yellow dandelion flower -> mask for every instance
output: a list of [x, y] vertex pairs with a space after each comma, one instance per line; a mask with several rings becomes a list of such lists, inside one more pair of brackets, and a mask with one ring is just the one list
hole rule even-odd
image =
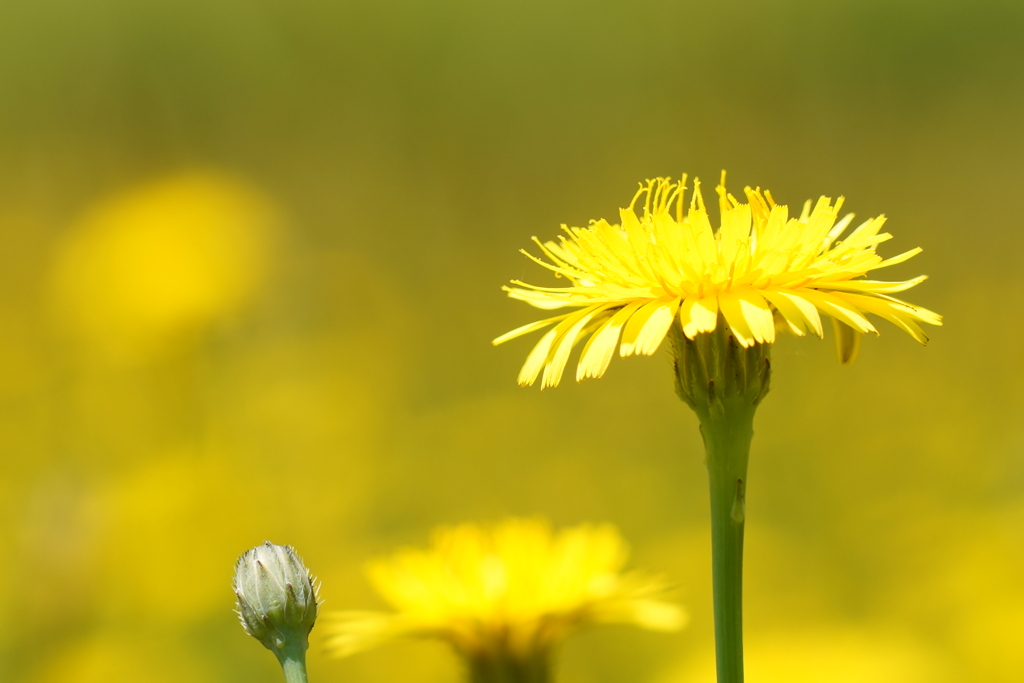
[[[678, 184], [662, 177], [647, 181], [620, 215], [620, 224], [594, 220], [588, 228], [562, 226], [565, 233], [558, 242], [534, 240], [547, 260], [525, 253], [529, 258], [570, 282], [566, 287], [543, 287], [516, 281], [504, 288], [510, 296], [542, 309], [578, 307], [577, 311], [527, 324], [493, 340], [495, 345], [553, 324], [528, 356], [517, 381], [531, 386], [543, 371], [542, 386], [551, 388], [559, 383], [573, 347], [589, 335], [577, 367], [576, 380], [603, 376], [618, 345], [620, 356], [655, 353], [676, 319], [687, 338], [715, 330], [722, 319], [742, 347], [774, 343], [777, 327], [799, 335], [823, 336], [821, 312], [834, 319], [841, 362], [852, 362], [861, 334], [878, 331], [865, 313], [888, 320], [920, 342], [928, 341], [919, 324], [941, 325], [940, 315], [890, 296], [919, 284], [926, 276], [895, 282], [862, 279], [867, 273], [906, 261], [921, 251], [918, 247], [884, 260], [875, 247], [892, 236], [881, 231], [885, 216], [869, 219], [840, 239], [853, 220], [853, 213], [837, 220], [844, 200], [822, 197], [813, 205], [808, 199], [799, 217], [791, 218], [787, 206], [776, 204], [769, 192], [745, 187], [746, 204], [726, 192], [724, 171], [718, 190], [722, 224], [716, 232], [711, 225], [697, 179], [687, 210], [684, 202], [686, 175]], [[642, 197], [642, 213], [635, 211]]]
[[402, 636], [424, 636], [445, 639], [466, 659], [475, 680], [491, 678], [478, 675], [479, 667], [546, 667], [551, 649], [573, 630], [594, 623], [629, 623], [656, 630], [674, 630], [682, 627], [685, 617], [678, 606], [664, 600], [665, 583], [637, 572], [622, 572], [628, 550], [618, 532], [611, 525], [583, 525], [556, 532], [543, 520], [510, 519], [490, 527], [468, 524], [435, 530], [430, 549], [405, 549], [368, 565], [368, 574], [377, 591], [397, 610], [393, 613], [337, 612], [328, 616], [330, 636], [328, 647], [342, 657]]

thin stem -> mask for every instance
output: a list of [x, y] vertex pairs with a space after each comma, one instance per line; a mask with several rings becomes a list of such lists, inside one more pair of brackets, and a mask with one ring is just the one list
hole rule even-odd
[[718, 683], [743, 683], [742, 616], [742, 565], [748, 456], [753, 434], [754, 406], [727, 405], [723, 415], [706, 415], [701, 425], [706, 450], [711, 502], [713, 586]]
[[679, 325], [673, 325], [670, 334], [673, 352], [677, 395], [697, 414], [705, 446], [710, 492], [712, 527], [712, 558], [717, 670], [719, 683], [743, 683], [742, 623], [742, 564], [747, 466], [753, 433], [753, 420], [757, 407], [769, 390], [771, 374], [770, 344], [758, 344], [742, 348], [720, 315], [714, 331], [687, 338]]
[[286, 683], [308, 683], [306, 668], [305, 648], [293, 647], [283, 651], [279, 656], [279, 658], [285, 677]]

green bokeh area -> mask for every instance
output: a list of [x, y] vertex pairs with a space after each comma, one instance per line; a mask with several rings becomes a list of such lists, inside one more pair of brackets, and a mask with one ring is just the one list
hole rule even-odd
[[[491, 348], [491, 338], [543, 315], [499, 292], [514, 277], [544, 284], [549, 276], [516, 251], [569, 225], [615, 216], [643, 178], [689, 172], [712, 184], [725, 167], [733, 193], [758, 184], [795, 209], [807, 198], [844, 195], [859, 219], [886, 213], [894, 239], [879, 249], [887, 257], [920, 245], [925, 253], [883, 275], [932, 277], [906, 297], [947, 317], [926, 349], [884, 322], [851, 368], [837, 365], [831, 340], [782, 338], [774, 351], [774, 389], [758, 412], [747, 499], [747, 635], [749, 681], [1014, 682], [1024, 679], [1024, 390], [1020, 189], [1024, 181], [1024, 4], [1017, 2], [631, 2], [108, 0], [38, 0], [0, 5], [0, 543], [0, 679], [20, 683], [194, 682], [259, 683], [281, 680], [273, 658], [235, 624], [229, 578], [236, 556], [266, 539], [295, 545], [322, 582], [326, 609], [382, 608], [361, 573], [364, 560], [404, 544], [422, 544], [436, 524], [542, 514], [559, 524], [612, 521], [632, 543], [634, 565], [670, 575], [691, 617], [687, 629], [671, 636], [609, 626], [572, 637], [559, 658], [564, 683], [687, 683], [713, 680], [708, 503], [697, 421], [673, 395], [668, 355], [613, 360], [606, 377], [542, 392], [514, 385], [529, 339]], [[314, 629], [309, 666], [313, 682], [457, 681], [457, 662], [439, 642], [396, 643], [346, 660], [330, 659]], [[192, 233], [146, 227], [197, 206], [211, 207]]]

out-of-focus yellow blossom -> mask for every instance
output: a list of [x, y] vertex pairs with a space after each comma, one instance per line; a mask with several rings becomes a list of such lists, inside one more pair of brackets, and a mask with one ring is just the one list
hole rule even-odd
[[272, 229], [278, 221], [278, 212], [264, 196], [236, 179], [212, 172], [192, 172], [125, 191], [100, 201], [71, 229], [57, 257], [53, 282], [60, 314], [86, 336], [117, 352], [133, 353], [232, 313], [249, 298], [266, 273]]
[[469, 524], [436, 530], [430, 549], [406, 549], [368, 565], [368, 575], [379, 593], [397, 610], [393, 613], [337, 612], [331, 615], [329, 647], [341, 657], [401, 636], [425, 636], [445, 639], [472, 664], [477, 659], [521, 661], [543, 658], [573, 630], [595, 623], [626, 623], [666, 632], [680, 628], [686, 619], [680, 608], [664, 599], [666, 588], [661, 580], [638, 572], [622, 572], [628, 554], [626, 544], [611, 525], [581, 525], [556, 532], [543, 520], [510, 519], [490, 527]]
[[[722, 317], [737, 341], [744, 347], [774, 343], [777, 325], [797, 335], [823, 334], [820, 312], [829, 315], [835, 323], [841, 362], [852, 362], [862, 333], [878, 331], [864, 314], [874, 314], [897, 325], [923, 344], [928, 340], [918, 323], [941, 325], [941, 316], [890, 296], [919, 284], [926, 276], [895, 282], [858, 279], [869, 272], [905, 261], [921, 251], [919, 247], [885, 260], [876, 253], [876, 246], [892, 237], [880, 232], [885, 216], [867, 220], [842, 240], [838, 239], [854, 219], [851, 213], [836, 222], [843, 201], [821, 197], [814, 206], [808, 199], [798, 219], [789, 217], [788, 206], [775, 204], [770, 192], [745, 187], [746, 203], [742, 203], [726, 191], [724, 171], [718, 190], [722, 227], [713, 231], [697, 179], [688, 209], [684, 213], [685, 175], [679, 184], [661, 177], [643, 184], [628, 208], [620, 209], [620, 225], [600, 220], [585, 228], [567, 228], [559, 241], [535, 242], [549, 261], [527, 254], [529, 258], [571, 282], [567, 287], [541, 287], [517, 281], [505, 289], [511, 297], [543, 309], [579, 307], [577, 311], [527, 324], [493, 340], [497, 344], [556, 323], [531, 351], [517, 379], [521, 385], [532, 385], [543, 371], [543, 387], [557, 386], [575, 344], [590, 335], [579, 360], [576, 379], [603, 376], [618, 344], [620, 355], [654, 354], [676, 319], [688, 338], [714, 330]], [[642, 197], [644, 201], [639, 217], [634, 209]]]

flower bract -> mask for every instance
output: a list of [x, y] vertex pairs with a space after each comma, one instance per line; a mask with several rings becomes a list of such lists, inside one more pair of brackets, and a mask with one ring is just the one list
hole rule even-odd
[[866, 313], [889, 321], [923, 344], [928, 340], [920, 324], [941, 325], [940, 315], [891, 296], [923, 282], [925, 275], [901, 282], [864, 279], [867, 273], [906, 261], [921, 251], [918, 247], [884, 260], [875, 249], [892, 235], [882, 232], [885, 216], [868, 219], [843, 237], [853, 220], [853, 213], [838, 218], [843, 201], [821, 197], [816, 203], [806, 202], [799, 216], [791, 217], [787, 206], [776, 203], [769, 192], [745, 187], [745, 204], [726, 191], [724, 173], [717, 191], [721, 213], [721, 227], [713, 230], [697, 179], [687, 206], [685, 177], [678, 183], [660, 177], [643, 184], [628, 208], [620, 209], [620, 222], [594, 221], [586, 228], [562, 226], [565, 233], [556, 241], [535, 241], [543, 256], [526, 255], [568, 282], [564, 287], [545, 287], [514, 280], [507, 294], [541, 309], [577, 308], [571, 312], [524, 325], [494, 340], [495, 345], [554, 324], [533, 349], [519, 374], [519, 384], [532, 385], [541, 376], [543, 387], [558, 385], [575, 344], [586, 339], [577, 368], [576, 380], [603, 376], [617, 347], [621, 356], [655, 353], [676, 320], [689, 339], [725, 323], [742, 347], [774, 343], [778, 328], [802, 336], [809, 332], [822, 337], [822, 313], [834, 320], [841, 361], [852, 362], [861, 334], [878, 332]]
[[530, 519], [510, 519], [493, 526], [469, 524], [436, 530], [429, 549], [406, 549], [368, 565], [368, 575], [380, 595], [396, 610], [392, 612], [337, 612], [331, 615], [329, 648], [342, 657], [401, 636], [429, 636], [448, 640], [464, 657], [523, 660], [542, 656], [574, 629], [593, 623], [630, 623], [652, 629], [671, 630], [681, 627], [685, 617], [678, 606], [664, 600], [665, 583], [644, 574], [622, 571], [628, 553], [625, 544], [613, 526], [583, 525], [555, 532], [545, 521]]

